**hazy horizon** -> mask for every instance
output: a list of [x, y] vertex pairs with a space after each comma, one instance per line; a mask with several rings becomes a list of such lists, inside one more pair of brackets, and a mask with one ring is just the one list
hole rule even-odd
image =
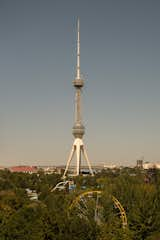
[[91, 163], [96, 164], [101, 163], [123, 165], [134, 165], [138, 159], [144, 156], [144, 161], [160, 162], [160, 124], [160, 96], [159, 92], [160, 86], [160, 30], [159, 26], [160, 18], [159, 12], [160, 1], [140, 0], [131, 1], [105, 0], [96, 1], [83, 0], [79, 1], [71, 0], [26, 0], [0, 0], [0, 50], [1, 54], [0, 59], [0, 165], [58, 165], [66, 163], [73, 142], [72, 129], [74, 122], [74, 97], [75, 91], [71, 83], [75, 76], [76, 54], [76, 26], [77, 16], [80, 20], [81, 56], [81, 72], [83, 73], [85, 85], [83, 89], [82, 99], [83, 109], [83, 120], [86, 130], [84, 140]]

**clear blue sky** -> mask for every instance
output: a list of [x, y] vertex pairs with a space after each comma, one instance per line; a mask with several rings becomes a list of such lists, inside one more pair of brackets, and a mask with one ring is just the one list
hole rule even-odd
[[160, 161], [160, 26], [160, 1], [152, 0], [41, 0], [0, 0], [0, 165], [33, 164], [65, 164], [73, 141], [71, 131], [74, 119], [74, 90], [72, 83], [75, 73], [76, 55], [76, 19], [80, 17], [81, 41], [81, 70], [85, 79], [85, 86], [83, 90], [83, 118], [86, 131], [84, 138], [91, 163], [121, 164], [125, 165], [134, 164], [139, 157], [144, 156], [146, 161]]

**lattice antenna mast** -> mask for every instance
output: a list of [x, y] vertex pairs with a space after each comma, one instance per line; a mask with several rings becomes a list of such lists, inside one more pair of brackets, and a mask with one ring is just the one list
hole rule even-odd
[[76, 79], [80, 79], [80, 23], [78, 18], [77, 25], [77, 68], [76, 71], [77, 69], [76, 73], [77, 71]]

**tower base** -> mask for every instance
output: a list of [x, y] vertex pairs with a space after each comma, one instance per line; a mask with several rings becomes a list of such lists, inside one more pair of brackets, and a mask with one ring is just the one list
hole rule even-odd
[[74, 141], [67, 163], [64, 174], [63, 173], [63, 178], [66, 178], [67, 172], [72, 159], [73, 159], [74, 154], [76, 153], [76, 175], [77, 177], [80, 173], [81, 161], [81, 154], [83, 154], [83, 156], [86, 161], [90, 172], [93, 177], [93, 169], [92, 171], [91, 165], [89, 161], [85, 147], [81, 138], [76, 138]]

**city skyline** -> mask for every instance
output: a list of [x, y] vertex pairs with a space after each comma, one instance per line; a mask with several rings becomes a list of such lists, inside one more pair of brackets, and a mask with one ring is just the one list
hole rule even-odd
[[76, 65], [76, 56], [75, 52], [76, 46], [76, 18], [80, 17], [81, 27], [81, 68], [85, 81], [85, 90], [83, 94], [83, 120], [86, 127], [86, 134], [84, 138], [90, 159], [93, 164], [101, 163], [123, 165], [135, 164], [136, 160], [142, 156], [147, 161], [160, 162], [160, 153], [159, 149], [160, 139], [160, 130], [159, 126], [160, 118], [159, 106], [160, 100], [159, 90], [160, 86], [160, 73], [159, 69], [160, 57], [160, 51], [159, 47], [160, 37], [159, 23], [160, 19], [159, 12], [160, 3], [156, 1], [117, 1], [92, 1], [92, 5], [89, 1], [53, 1], [9, 0], [0, 2], [0, 27], [1, 31], [0, 42], [1, 55], [0, 62], [0, 165], [16, 165], [20, 164], [35, 165], [56, 165], [65, 164], [71, 145], [71, 131], [74, 121], [73, 115], [74, 111], [73, 105], [74, 93], [72, 86]]

